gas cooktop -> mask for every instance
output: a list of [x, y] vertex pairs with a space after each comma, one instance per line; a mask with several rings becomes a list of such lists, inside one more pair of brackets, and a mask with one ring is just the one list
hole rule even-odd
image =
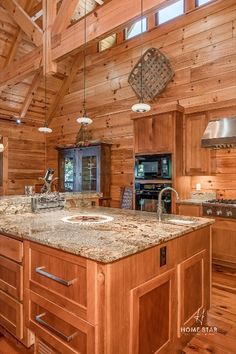
[[236, 199], [212, 199], [214, 200], [210, 200], [203, 202], [203, 215], [206, 216], [214, 216], [225, 218], [231, 218], [236, 219]]

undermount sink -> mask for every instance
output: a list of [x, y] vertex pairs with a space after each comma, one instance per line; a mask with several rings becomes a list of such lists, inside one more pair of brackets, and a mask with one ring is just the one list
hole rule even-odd
[[178, 219], [172, 218], [174, 219], [168, 219], [165, 221], [173, 223], [180, 225], [190, 225], [195, 223], [195, 222], [191, 220], [186, 220]]
[[61, 220], [64, 222], [78, 224], [96, 224], [109, 222], [113, 220], [113, 217], [105, 215], [100, 215], [86, 214], [88, 215], [80, 214], [79, 214], [71, 216], [65, 217]]

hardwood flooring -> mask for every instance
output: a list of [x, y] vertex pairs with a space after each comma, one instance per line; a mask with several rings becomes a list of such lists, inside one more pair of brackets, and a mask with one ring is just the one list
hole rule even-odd
[[236, 269], [228, 268], [221, 266], [213, 266], [212, 285], [212, 306], [207, 317], [207, 325], [210, 326], [217, 327], [217, 333], [211, 334], [207, 334], [201, 333], [197, 335], [191, 340], [183, 351], [183, 354], [236, 354]]
[[[208, 313], [207, 324], [209, 326], [217, 327], [218, 332], [210, 335], [208, 334], [200, 333], [193, 338], [182, 352], [182, 354], [236, 354], [236, 269], [234, 269], [222, 266], [213, 266], [212, 286], [213, 284], [212, 293], [212, 307]], [[0, 354], [25, 354], [29, 352], [27, 351], [16, 347], [3, 337], [0, 337]]]

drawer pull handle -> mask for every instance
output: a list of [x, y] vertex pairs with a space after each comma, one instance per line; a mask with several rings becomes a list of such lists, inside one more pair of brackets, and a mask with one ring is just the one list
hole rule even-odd
[[69, 336], [67, 336], [61, 332], [59, 331], [49, 324], [42, 319], [46, 314], [47, 313], [41, 313], [43, 314], [36, 315], [35, 318], [36, 322], [38, 323], [49, 330], [62, 339], [67, 342], [70, 342], [77, 334], [77, 332], [76, 332]]
[[45, 269], [45, 267], [38, 267], [36, 268], [35, 269], [36, 273], [37, 273], [48, 278], [57, 282], [68, 287], [72, 285], [73, 284], [73, 280], [69, 281], [67, 281], [61, 278], [47, 272], [42, 269]]

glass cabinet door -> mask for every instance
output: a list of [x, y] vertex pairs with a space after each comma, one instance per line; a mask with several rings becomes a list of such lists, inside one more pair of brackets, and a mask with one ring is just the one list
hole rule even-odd
[[100, 155], [100, 150], [97, 148], [88, 148], [81, 151], [81, 169], [80, 190], [83, 192], [88, 191], [95, 192], [99, 192], [100, 187], [99, 186], [99, 177]]
[[76, 157], [75, 150], [70, 150], [68, 151], [63, 151], [60, 161], [61, 167], [60, 165], [61, 170], [60, 177], [60, 189], [66, 192], [71, 192], [76, 191]]

